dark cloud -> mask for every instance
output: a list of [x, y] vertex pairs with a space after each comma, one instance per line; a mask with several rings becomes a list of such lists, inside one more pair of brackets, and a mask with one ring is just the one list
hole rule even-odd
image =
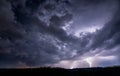
[[102, 46], [109, 45], [107, 47], [109, 48], [113, 46], [119, 45], [119, 38], [120, 30], [119, 32], [120, 26], [119, 27], [120, 23], [119, 18], [120, 18], [118, 13], [120, 12], [119, 9], [118, 10], [115, 14], [112, 20], [105, 25], [102, 29], [103, 30], [99, 30], [95, 36], [93, 40], [93, 44], [91, 46], [96, 48]]
[[[43, 22], [36, 17], [33, 17], [37, 14], [32, 12], [33, 9], [37, 10], [37, 7], [38, 9], [41, 2], [38, 2], [38, 0], [34, 1], [31, 0], [30, 2], [28, 1], [22, 0], [24, 1], [18, 1], [14, 0], [6, 1], [1, 0], [2, 4], [3, 4], [1, 8], [1, 22], [2, 20], [0, 27], [1, 27], [0, 34], [0, 52], [1, 60], [0, 58], [1, 66], [2, 67], [17, 67], [13, 65], [17, 65], [19, 61], [24, 63], [29, 66], [38, 66], [42, 65], [42, 66], [46, 64], [55, 62], [59, 60], [59, 53], [62, 55], [60, 52], [61, 50], [58, 49], [57, 45], [65, 44], [61, 41], [63, 37], [68, 38], [66, 32], [59, 27], [60, 26], [64, 26], [65, 22], [69, 21], [69, 16], [71, 20], [71, 15], [67, 14], [61, 17], [57, 16], [55, 17], [59, 19], [54, 19], [54, 16], [51, 16], [51, 20], [50, 21], [51, 23], [49, 27]], [[3, 10], [2, 12], [2, 9], [6, 9], [5, 11]], [[56, 37], [61, 39], [60, 41]], [[55, 23], [53, 22], [59, 22], [57, 23], [53, 24]], [[59, 46], [60, 48], [63, 46]], [[31, 7], [32, 5], [34, 7]], [[30, 5], [31, 3], [31, 6]]]
[[[107, 23], [112, 18], [113, 14], [117, 9], [118, 4], [117, 0], [112, 1], [114, 0], [73, 0], [75, 1], [71, 0], [73, 4], [71, 11], [73, 14], [74, 15], [73, 20], [74, 21], [73, 24], [75, 26], [71, 26], [70, 32], [71, 31], [75, 32], [79, 30], [79, 29], [83, 30], [81, 29], [86, 29], [86, 27], [90, 27], [94, 26], [95, 27], [97, 26], [99, 28], [103, 27], [105, 23]], [[109, 6], [110, 5], [112, 6]]]
[[[79, 14], [82, 15], [86, 15], [92, 12], [87, 11], [87, 13], [83, 14], [81, 14], [81, 9], [83, 12], [82, 8], [85, 6], [84, 11], [88, 9], [91, 10], [95, 3], [95, 7], [99, 5], [98, 9], [102, 3], [105, 3], [109, 1], [105, 0], [82, 0], [78, 1], [66, 0], [51, 0], [53, 1], [45, 0], [19, 0], [21, 1], [15, 0], [1, 0], [0, 3], [0, 55], [0, 67], [6, 68], [11, 67], [17, 67], [21, 66], [28, 67], [28, 66], [32, 67], [39, 66], [45, 66], [47, 65], [56, 63], [63, 60], [70, 60], [75, 59], [90, 51], [92, 50], [90, 49], [97, 49], [103, 47], [106, 49], [111, 48], [111, 49], [116, 46], [119, 45], [120, 32], [119, 31], [120, 27], [119, 26], [119, 10], [116, 14], [111, 21], [106, 24], [102, 29], [97, 31], [93, 33], [85, 32], [84, 31], [80, 33], [80, 37], [76, 37], [72, 32], [74, 25], [69, 25], [71, 29], [67, 30], [63, 29], [63, 27], [66, 27], [69, 22], [75, 20], [75, 18], [79, 20], [77, 17]], [[89, 19], [94, 16], [90, 16], [87, 20], [83, 21], [87, 23], [91, 22], [93, 22]], [[80, 9], [78, 10], [73, 11], [73, 9], [77, 8], [80, 7]], [[84, 16], [86, 17], [85, 19], [89, 16]], [[86, 6], [90, 6], [90, 8], [88, 7]]]
[[26, 6], [31, 12], [37, 9], [38, 9], [39, 6], [47, 0], [27, 0], [26, 2]]

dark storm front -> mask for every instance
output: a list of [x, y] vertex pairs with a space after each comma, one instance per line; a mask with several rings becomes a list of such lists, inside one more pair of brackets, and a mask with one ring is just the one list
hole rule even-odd
[[120, 1], [118, 0], [0, 0], [0, 68], [20, 68], [37, 67], [41, 67], [46, 66], [67, 68], [71, 69], [76, 68], [102, 67], [119, 65], [120, 63], [120, 55], [119, 51], [120, 47], [120, 30], [119, 32], [120, 26], [120, 15], [119, 17], [120, 9]]

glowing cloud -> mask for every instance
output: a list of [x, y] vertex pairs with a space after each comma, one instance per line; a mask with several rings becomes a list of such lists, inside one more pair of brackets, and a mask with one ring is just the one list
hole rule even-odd
[[57, 63], [52, 66], [57, 67], [61, 67], [70, 69], [79, 68], [93, 67], [104, 67], [99, 65], [102, 63], [107, 62], [108, 62], [109, 65], [109, 62], [117, 61], [118, 57], [117, 59], [117, 56], [110, 55], [108, 56], [104, 56], [97, 54], [96, 54], [92, 56], [88, 55], [90, 56], [85, 55], [87, 56], [82, 56], [77, 58], [73, 60], [64, 60]]
[[87, 33], [92, 33], [96, 32], [96, 31], [101, 29], [103, 27], [97, 26], [89, 26], [91, 27], [84, 28], [76, 31], [74, 34], [76, 37], [81, 37], [80, 34], [80, 33], [84, 33], [89, 32]]
[[[101, 63], [107, 61], [113, 61], [117, 60], [117, 56], [98, 56], [94, 55], [96, 56], [88, 57], [84, 58], [83, 60], [87, 62], [89, 65], [89, 67], [99, 67], [99, 63]], [[109, 64], [109, 63], [108, 62], [108, 64]]]

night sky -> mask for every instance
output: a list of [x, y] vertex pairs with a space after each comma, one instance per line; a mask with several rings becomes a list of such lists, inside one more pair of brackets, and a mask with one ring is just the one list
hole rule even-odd
[[47, 66], [53, 67], [70, 68], [68, 69], [76, 68], [103, 67], [120, 65], [120, 1], [118, 0], [0, 0], [0, 68], [24, 68], [45, 67], [49, 67]]

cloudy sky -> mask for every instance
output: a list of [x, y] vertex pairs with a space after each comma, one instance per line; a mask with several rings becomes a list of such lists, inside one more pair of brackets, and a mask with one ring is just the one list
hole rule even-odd
[[120, 14], [119, 16], [120, 10], [120, 1], [118, 0], [0, 0], [0, 68], [15, 68], [42, 67], [46, 66], [57, 67], [68, 68], [70, 69], [75, 68], [104, 67], [111, 66], [120, 65]]

